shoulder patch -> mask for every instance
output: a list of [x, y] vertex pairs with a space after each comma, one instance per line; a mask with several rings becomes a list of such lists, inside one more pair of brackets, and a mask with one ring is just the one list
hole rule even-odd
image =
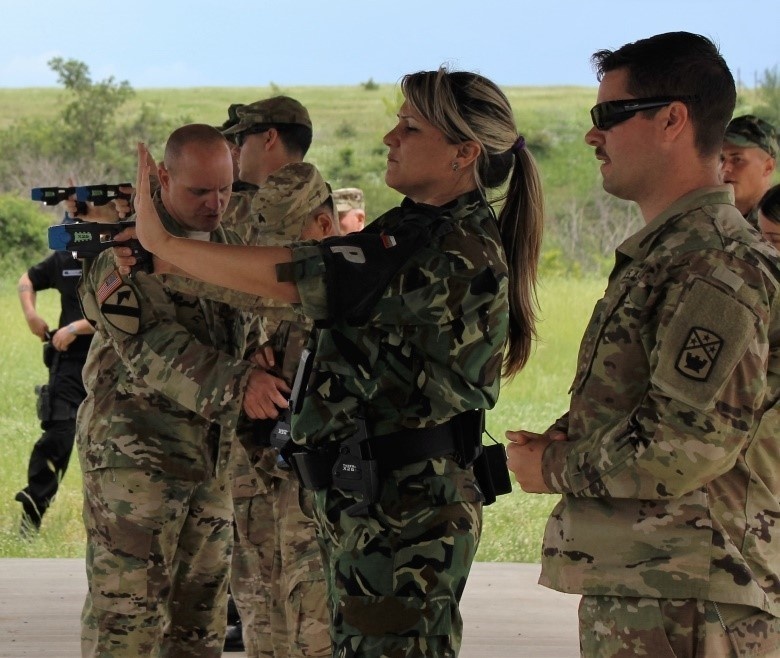
[[681, 299], [663, 334], [663, 340], [659, 344], [658, 361], [652, 376], [652, 383], [669, 396], [697, 409], [704, 409], [711, 405], [756, 336], [757, 317], [754, 311], [730, 294], [709, 282], [701, 279], [696, 281]]
[[136, 294], [133, 288], [122, 280], [117, 271], [114, 271], [105, 279], [98, 289], [97, 298], [101, 313], [106, 322], [118, 330], [131, 335], [137, 334], [140, 328], [140, 305]]
[[99, 304], [101, 304], [119, 287], [123, 284], [123, 282], [117, 270], [113, 270], [101, 284], [97, 290], [96, 295]]

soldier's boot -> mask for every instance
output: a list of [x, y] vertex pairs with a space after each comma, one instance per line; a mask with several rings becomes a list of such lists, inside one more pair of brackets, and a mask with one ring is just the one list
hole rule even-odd
[[21, 503], [23, 508], [19, 529], [19, 533], [22, 538], [29, 540], [34, 538], [37, 534], [40, 528], [42, 520], [42, 512], [27, 492], [24, 489], [16, 494], [15, 500]]

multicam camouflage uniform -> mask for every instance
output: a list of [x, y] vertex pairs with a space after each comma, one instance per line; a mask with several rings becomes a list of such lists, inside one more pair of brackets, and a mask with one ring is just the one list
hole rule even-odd
[[[237, 436], [245, 449], [234, 449], [231, 455], [232, 486], [237, 534], [232, 563], [231, 590], [241, 615], [245, 648], [248, 658], [299, 658], [331, 655], [325, 580], [313, 518], [312, 493], [302, 489], [291, 471], [278, 468], [278, 450], [260, 442], [252, 427], [242, 426]], [[315, 167], [306, 163], [295, 163], [283, 167], [270, 176], [261, 189], [243, 193], [231, 203], [235, 211], [223, 219], [223, 225], [230, 227], [248, 244], [272, 246], [285, 245], [298, 238], [309, 213], [329, 198], [328, 188]], [[262, 331], [249, 335], [246, 349], [249, 354], [260, 346], [258, 336], [265, 334], [276, 355], [278, 373], [291, 385], [297, 369], [300, 356], [309, 339], [313, 322], [285, 304], [264, 299], [251, 307], [262, 319]], [[241, 296], [207, 284], [171, 277], [168, 282], [179, 289], [242, 306]]]
[[[82, 651], [84, 656], [221, 656], [225, 626], [227, 584], [232, 540], [232, 508], [227, 475], [230, 442], [218, 427], [235, 428], [251, 364], [233, 356], [244, 334], [235, 312], [224, 306], [173, 292], [157, 276], [140, 273], [129, 279], [116, 274], [112, 252], [106, 251], [86, 267], [81, 293], [85, 315], [97, 323], [97, 331], [83, 372], [87, 397], [79, 412], [77, 442], [84, 479], [84, 519], [88, 537], [87, 566], [89, 589], [82, 616]], [[170, 231], [183, 234], [156, 197], [157, 209]], [[212, 240], [226, 242], [226, 234], [220, 229], [212, 233]]]
[[[382, 435], [406, 428], [427, 428], [441, 423], [466, 410], [492, 407], [497, 399], [507, 319], [507, 270], [494, 216], [477, 192], [462, 196], [444, 208], [416, 205], [409, 200], [373, 222], [365, 231], [324, 241], [321, 245], [293, 245], [293, 263], [281, 269], [280, 278], [296, 281], [304, 313], [319, 323], [315, 368], [301, 412], [293, 420], [294, 441], [309, 448], [343, 440], [355, 432], [355, 419], [364, 415], [370, 436]], [[448, 456], [419, 461], [389, 472], [384, 479], [377, 504], [369, 506], [367, 516], [351, 516], [345, 511], [362, 496], [333, 487], [315, 492], [315, 511], [325, 557], [335, 656], [427, 656], [446, 657], [458, 654], [462, 636], [462, 621], [458, 607], [481, 532], [482, 496], [472, 472]]]
[[[544, 538], [541, 584], [558, 590], [585, 594], [581, 607], [583, 656], [662, 655], [658, 635], [675, 646], [702, 646], [696, 623], [722, 626], [737, 655], [762, 655], [780, 646], [780, 557], [773, 528], [780, 517], [777, 438], [780, 433], [780, 303], [778, 299], [780, 272], [776, 254], [742, 219], [726, 186], [690, 192], [620, 246], [605, 295], [597, 305], [582, 342], [569, 411], [555, 426], [568, 434], [568, 441], [551, 443], [544, 452], [542, 469], [549, 488], [564, 495], [550, 516]], [[669, 622], [665, 638], [659, 607]]]

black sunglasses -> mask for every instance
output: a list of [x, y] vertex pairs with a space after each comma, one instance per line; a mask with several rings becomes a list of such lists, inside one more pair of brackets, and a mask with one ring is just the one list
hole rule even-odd
[[271, 128], [267, 127], [263, 127], [257, 126], [235, 134], [235, 143], [238, 147], [242, 147], [244, 143], [247, 136], [266, 132]]
[[632, 117], [637, 113], [641, 111], [663, 107], [676, 101], [687, 102], [696, 100], [695, 96], [682, 96], [678, 97], [656, 97], [608, 101], [595, 105], [590, 111], [593, 124], [598, 130], [606, 130]]

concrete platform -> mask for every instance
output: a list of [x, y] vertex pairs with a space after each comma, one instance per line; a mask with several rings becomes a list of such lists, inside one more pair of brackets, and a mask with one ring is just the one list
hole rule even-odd
[[[475, 563], [462, 602], [465, 631], [461, 658], [575, 658], [578, 654], [576, 609], [580, 597], [561, 594], [538, 586], [539, 564]], [[86, 580], [83, 559], [20, 559], [0, 558], [0, 658], [42, 657], [75, 658], [80, 657], [79, 638], [79, 616], [86, 589]], [[241, 658], [244, 653], [226, 653], [227, 657]]]

